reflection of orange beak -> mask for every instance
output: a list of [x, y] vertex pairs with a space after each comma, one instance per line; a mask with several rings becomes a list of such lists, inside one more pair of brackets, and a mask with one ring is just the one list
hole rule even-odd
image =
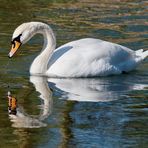
[[17, 50], [21, 45], [21, 43], [17, 41], [14, 41], [14, 45], [13, 43], [10, 51], [8, 55], [10, 58], [14, 55]]

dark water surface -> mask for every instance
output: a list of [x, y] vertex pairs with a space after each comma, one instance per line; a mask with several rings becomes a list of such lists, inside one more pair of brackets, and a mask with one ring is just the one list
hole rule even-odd
[[[143, 48], [148, 49], [148, 15], [147, 11], [148, 5], [147, 0], [77, 0], [51, 0], [50, 2], [47, 0], [17, 0], [13, 1], [5, 0], [0, 0], [0, 91], [1, 98], [0, 107], [0, 148], [82, 148], [147, 148], [148, 144], [148, 71], [148, 59], [134, 71], [128, 74], [124, 74], [119, 76], [115, 76], [83, 79], [59, 79], [36, 77], [30, 77], [28, 72], [30, 65], [34, 58], [39, 52], [42, 46], [43, 41], [41, 36], [34, 37], [28, 44], [23, 46], [15, 57], [11, 59], [7, 57], [10, 47], [11, 36], [15, 28], [23, 22], [34, 21], [42, 21], [48, 23], [53, 29], [57, 38], [57, 46], [73, 40], [85, 37], [92, 37], [110, 41], [121, 44], [135, 50]], [[7, 99], [8, 84], [13, 95], [17, 97], [18, 101], [18, 116], [9, 116], [7, 110]]]

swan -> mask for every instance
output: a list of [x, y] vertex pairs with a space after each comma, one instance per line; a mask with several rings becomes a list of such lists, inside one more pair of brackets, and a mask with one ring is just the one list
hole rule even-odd
[[30, 75], [39, 75], [53, 77], [86, 77], [101, 76], [105, 76], [119, 74], [123, 72], [128, 72], [136, 68], [148, 55], [148, 51], [144, 51], [142, 49], [135, 51], [121, 45], [93, 38], [85, 38], [74, 41], [72, 41], [61, 46], [56, 49], [56, 39], [54, 34], [51, 28], [47, 24], [40, 22], [28, 22], [22, 24], [16, 28], [13, 34], [11, 44], [12, 42], [12, 47], [8, 55], [11, 58], [23, 43], [24, 44], [29, 40], [36, 34], [42, 34], [44, 38], [44, 44], [40, 54], [35, 58], [30, 67]]

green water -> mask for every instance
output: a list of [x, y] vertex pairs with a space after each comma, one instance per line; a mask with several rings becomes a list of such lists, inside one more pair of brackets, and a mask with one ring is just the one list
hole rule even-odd
[[[121, 44], [134, 50], [141, 49], [147, 49], [148, 26], [147, 0], [128, 0], [124, 1], [114, 0], [69, 0], [37, 0], [17, 0], [13, 1], [7, 0], [4, 1], [0, 0], [0, 91], [1, 99], [0, 108], [0, 148], [62, 148], [120, 148], [147, 148], [148, 146], [148, 89], [148, 63], [146, 59], [135, 71], [128, 74], [108, 77], [83, 79], [60, 79], [29, 77], [29, 67], [34, 58], [39, 52], [42, 46], [43, 41], [41, 36], [36, 36], [27, 44], [23, 46], [14, 58], [10, 59], [7, 56], [9, 52], [12, 33], [17, 26], [24, 22], [35, 21], [40, 21], [48, 23], [55, 32], [57, 40], [57, 47], [69, 41], [86, 37], [91, 37], [98, 38]], [[7, 92], [9, 89], [16, 98], [17, 96], [19, 113], [17, 118], [8, 115], [7, 108]]]

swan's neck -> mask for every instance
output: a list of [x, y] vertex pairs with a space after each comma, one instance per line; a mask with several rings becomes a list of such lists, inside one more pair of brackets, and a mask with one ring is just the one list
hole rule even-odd
[[56, 40], [54, 34], [52, 30], [49, 26], [45, 25], [46, 26], [42, 25], [41, 26], [40, 28], [39, 25], [35, 33], [35, 34], [38, 33], [42, 34], [44, 38], [44, 43], [43, 48], [40, 54], [36, 57], [31, 65], [30, 70], [30, 74], [33, 75], [45, 75], [45, 74], [47, 70], [48, 62], [56, 46]]

